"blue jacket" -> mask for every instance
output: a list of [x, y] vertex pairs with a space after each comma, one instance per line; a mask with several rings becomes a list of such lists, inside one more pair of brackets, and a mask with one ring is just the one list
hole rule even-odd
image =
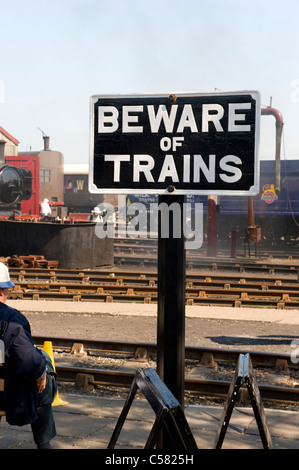
[[36, 381], [43, 373], [46, 367], [46, 361], [41, 351], [34, 346], [29, 323], [25, 316], [18, 311], [1, 302], [0, 303], [0, 339], [4, 340], [5, 348], [5, 375], [4, 406], [7, 422], [12, 425], [22, 425], [34, 422], [37, 418], [37, 409], [38, 397]]

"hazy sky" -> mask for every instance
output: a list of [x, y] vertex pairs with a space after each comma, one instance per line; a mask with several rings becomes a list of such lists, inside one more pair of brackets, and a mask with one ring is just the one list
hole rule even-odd
[[[19, 150], [40, 150], [43, 146], [42, 134], [38, 128], [51, 137], [51, 149], [63, 152], [65, 163], [89, 163], [89, 99], [92, 94], [194, 93], [203, 92], [257, 90], [261, 93], [261, 105], [268, 106], [272, 96], [272, 106], [282, 113], [284, 120], [283, 158], [299, 158], [299, 30], [298, 26], [299, 4], [298, 0], [224, 0], [115, 0], [111, 2], [100, 0], [0, 0], [0, 45], [0, 125], [20, 141]], [[264, 115], [261, 119], [260, 158], [274, 158], [275, 138], [275, 118]]]

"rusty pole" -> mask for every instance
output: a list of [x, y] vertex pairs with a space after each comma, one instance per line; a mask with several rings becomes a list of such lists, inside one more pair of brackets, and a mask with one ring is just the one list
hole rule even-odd
[[218, 226], [217, 203], [217, 196], [208, 196], [208, 208], [207, 231], [207, 255], [213, 257], [217, 257], [217, 240]]

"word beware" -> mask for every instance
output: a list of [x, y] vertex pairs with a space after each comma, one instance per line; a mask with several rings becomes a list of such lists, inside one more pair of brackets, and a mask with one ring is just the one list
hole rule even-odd
[[[179, 113], [179, 105], [172, 105], [169, 111], [165, 105], [160, 104], [156, 112], [153, 105], [149, 105], [145, 107], [143, 105], [133, 106], [125, 106], [121, 107], [121, 117], [122, 126], [121, 131], [124, 133], [144, 133], [144, 126], [138, 124], [140, 113], [143, 113], [145, 108], [147, 112], [147, 122], [151, 133], [158, 133], [163, 122], [166, 133], [184, 133], [187, 129], [194, 133], [199, 133], [199, 128], [196, 117], [196, 111], [194, 111], [191, 104], [185, 104]], [[200, 128], [201, 132], [209, 132], [211, 123], [217, 132], [236, 132], [240, 131], [245, 132], [250, 132], [251, 128], [250, 124], [245, 124], [246, 115], [240, 111], [251, 110], [251, 103], [228, 103], [228, 115], [224, 118], [225, 108], [220, 104], [202, 104], [201, 117], [199, 115], [198, 120], [202, 122]], [[119, 110], [114, 106], [98, 106], [98, 133], [115, 133], [119, 128]], [[175, 129], [175, 124], [178, 114], [180, 115]]]

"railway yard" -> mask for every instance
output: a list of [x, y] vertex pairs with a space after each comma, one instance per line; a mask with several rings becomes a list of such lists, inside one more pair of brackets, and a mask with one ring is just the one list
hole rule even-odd
[[[35, 343], [41, 347], [46, 340], [52, 341], [60, 389], [69, 393], [81, 393], [104, 396], [126, 396], [137, 368], [156, 367], [157, 255], [155, 242], [124, 240], [115, 243], [115, 266], [93, 270], [62, 270], [52, 264], [47, 266], [35, 257], [21, 257], [8, 260], [10, 274], [15, 285], [8, 302], [23, 312], [30, 322]], [[185, 392], [186, 402], [204, 404], [224, 404], [240, 353], [249, 352], [262, 397], [266, 406], [292, 410], [299, 410], [299, 369], [296, 352], [299, 339], [299, 304], [298, 273], [299, 261], [296, 257], [273, 253], [255, 257], [233, 259], [224, 253], [212, 261], [197, 253], [188, 252], [186, 266], [186, 329]], [[247, 405], [246, 391], [240, 397], [240, 401]]]

